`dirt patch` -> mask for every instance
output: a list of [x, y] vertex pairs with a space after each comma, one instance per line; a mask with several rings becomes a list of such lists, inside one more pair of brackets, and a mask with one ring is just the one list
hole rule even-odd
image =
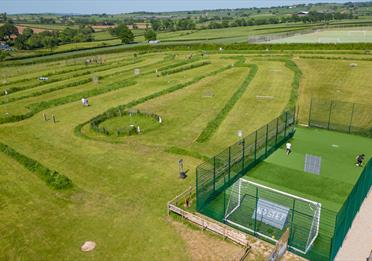
[[30, 28], [32, 29], [34, 33], [38, 33], [46, 31], [50, 31], [49, 30], [38, 28], [29, 27], [20, 25], [15, 26], [17, 27], [19, 33], [22, 34], [23, 32], [26, 28]]
[[[212, 233], [203, 230], [198, 227], [188, 223], [179, 222], [169, 217], [169, 221], [185, 242], [190, 260], [196, 261], [203, 260], [229, 260], [233, 261], [238, 260], [243, 256], [244, 251], [243, 247]], [[264, 261], [274, 248], [274, 246], [270, 244], [252, 237], [250, 239], [250, 243], [252, 247], [245, 261], [261, 260]], [[288, 252], [283, 260], [292, 261], [298, 261], [305, 260]]]

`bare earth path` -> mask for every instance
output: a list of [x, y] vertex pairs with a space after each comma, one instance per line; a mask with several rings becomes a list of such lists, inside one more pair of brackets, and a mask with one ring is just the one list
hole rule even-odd
[[336, 257], [335, 261], [364, 261], [369, 255], [372, 249], [372, 191], [370, 191], [369, 194], [363, 203], [359, 212], [355, 218], [351, 228], [348, 233], [343, 244]]

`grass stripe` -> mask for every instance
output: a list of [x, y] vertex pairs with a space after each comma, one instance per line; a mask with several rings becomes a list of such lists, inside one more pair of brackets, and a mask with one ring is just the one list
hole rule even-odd
[[197, 139], [196, 141], [200, 143], [202, 143], [208, 141], [219, 127], [228, 114], [244, 93], [250, 84], [252, 80], [255, 76], [258, 70], [258, 66], [255, 64], [250, 64], [252, 65], [247, 65], [251, 68], [250, 72], [236, 92], [233, 95], [214, 119], [210, 121]]
[[39, 162], [24, 155], [18, 152], [9, 146], [0, 142], [0, 151], [7, 155], [15, 160], [27, 169], [32, 172], [36, 174], [44, 181], [50, 186], [55, 189], [65, 189], [69, 188], [73, 186], [72, 181], [67, 177], [57, 172], [58, 171], [51, 170], [43, 165]]

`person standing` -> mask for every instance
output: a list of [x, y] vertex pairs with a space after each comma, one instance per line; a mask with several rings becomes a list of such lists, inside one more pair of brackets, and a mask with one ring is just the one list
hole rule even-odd
[[289, 155], [292, 151], [292, 144], [289, 142], [287, 142], [286, 145], [286, 154]]
[[362, 167], [364, 158], [365, 156], [365, 154], [360, 154], [362, 155], [358, 155], [356, 158], [356, 166]]

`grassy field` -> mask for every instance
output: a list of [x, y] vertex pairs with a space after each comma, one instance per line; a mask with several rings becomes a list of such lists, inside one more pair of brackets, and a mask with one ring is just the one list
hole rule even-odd
[[[356, 103], [369, 104], [372, 98], [372, 94], [370, 90], [372, 86], [371, 82], [369, 80], [369, 70], [371, 63], [366, 61], [350, 60], [340, 60], [336, 61], [332, 60], [316, 59], [301, 59], [296, 61], [296, 62], [305, 75], [302, 80], [301, 85], [299, 101], [299, 121], [306, 124], [308, 122], [310, 105], [312, 97], [333, 100], [339, 100]], [[358, 67], [350, 67], [351, 63], [356, 63]]]
[[275, 40], [270, 41], [270, 43], [349, 43], [368, 42], [372, 42], [372, 27], [359, 27], [361, 28], [354, 27], [349, 28], [340, 28], [324, 30], [320, 30], [316, 32], [304, 34], [300, 34], [285, 38], [281, 39]]
[[[166, 202], [195, 182], [194, 170], [203, 157], [213, 155], [237, 140], [237, 131], [242, 129], [246, 135], [276, 117], [288, 104], [293, 86], [294, 72], [286, 66], [285, 59], [271, 55], [267, 60], [261, 53], [246, 55], [239, 53], [201, 55], [197, 52], [179, 52], [142, 53], [135, 58], [132, 52], [98, 55], [105, 62], [85, 65], [85, 60], [93, 56], [69, 59], [59, 55], [57, 61], [0, 67], [0, 94], [9, 89], [9, 95], [0, 97], [0, 141], [41, 164], [72, 179], [73, 189], [55, 190], [12, 158], [0, 152], [0, 181], [2, 185], [0, 192], [0, 259], [54, 259], [100, 260], [104, 259], [157, 260], [190, 260], [190, 253], [184, 250], [188, 245], [166, 216]], [[351, 69], [349, 60], [330, 60], [300, 58], [301, 54], [294, 53], [294, 61], [302, 71], [299, 107], [306, 107], [309, 94], [327, 98], [338, 88], [344, 90], [338, 94], [340, 99], [353, 99], [369, 101], [370, 61], [357, 61], [358, 67]], [[120, 107], [161, 115], [163, 124], [137, 135], [116, 137], [103, 135], [92, 129], [88, 121], [112, 108]], [[370, 143], [357, 137], [343, 140], [339, 134], [334, 134], [335, 142], [345, 155], [340, 156], [339, 162], [362, 150], [370, 153]], [[316, 148], [315, 143], [310, 146], [300, 144], [307, 130], [297, 132], [294, 142], [294, 160]], [[217, 115], [224, 115], [210, 139], [204, 143], [195, 141]], [[127, 117], [112, 117], [101, 125], [114, 128], [130, 124]], [[78, 247], [86, 240], [97, 241], [97, 249], [90, 253], [82, 253]], [[189, 176], [185, 181], [178, 178], [178, 161], [182, 157]], [[267, 160], [287, 166], [291, 158], [283, 158], [279, 151]], [[339, 189], [348, 188], [353, 181], [352, 175], [342, 174]], [[295, 182], [282, 184], [280, 179], [269, 169], [267, 174], [273, 176], [283, 188], [294, 189]], [[323, 179], [334, 179], [332, 169], [327, 169]], [[81, 97], [87, 97], [91, 106], [82, 107]], [[296, 175], [300, 164], [294, 163], [290, 175]], [[332, 203], [331, 190], [324, 193], [325, 200]], [[324, 147], [321, 155], [326, 159], [330, 149]], [[48, 75], [49, 81], [41, 82], [36, 78]], [[343, 80], [338, 85], [334, 83], [338, 74]], [[317, 142], [331, 142], [326, 135]], [[346, 151], [355, 142], [363, 144]], [[259, 179], [264, 180], [259, 171], [253, 173]], [[317, 188], [311, 188], [303, 194], [313, 193]], [[140, 69], [140, 75], [134, 75], [134, 69]], [[148, 122], [137, 121], [145, 128]], [[343, 194], [337, 197], [336, 204], [343, 198]], [[359, 54], [363, 58], [369, 58], [369, 54]], [[52, 113], [56, 118], [56, 124], [51, 119]], [[172, 72], [163, 75], [156, 72]], [[92, 80], [98, 76], [98, 83]], [[341, 171], [341, 165], [334, 170]], [[45, 112], [47, 120], [42, 117]]]

